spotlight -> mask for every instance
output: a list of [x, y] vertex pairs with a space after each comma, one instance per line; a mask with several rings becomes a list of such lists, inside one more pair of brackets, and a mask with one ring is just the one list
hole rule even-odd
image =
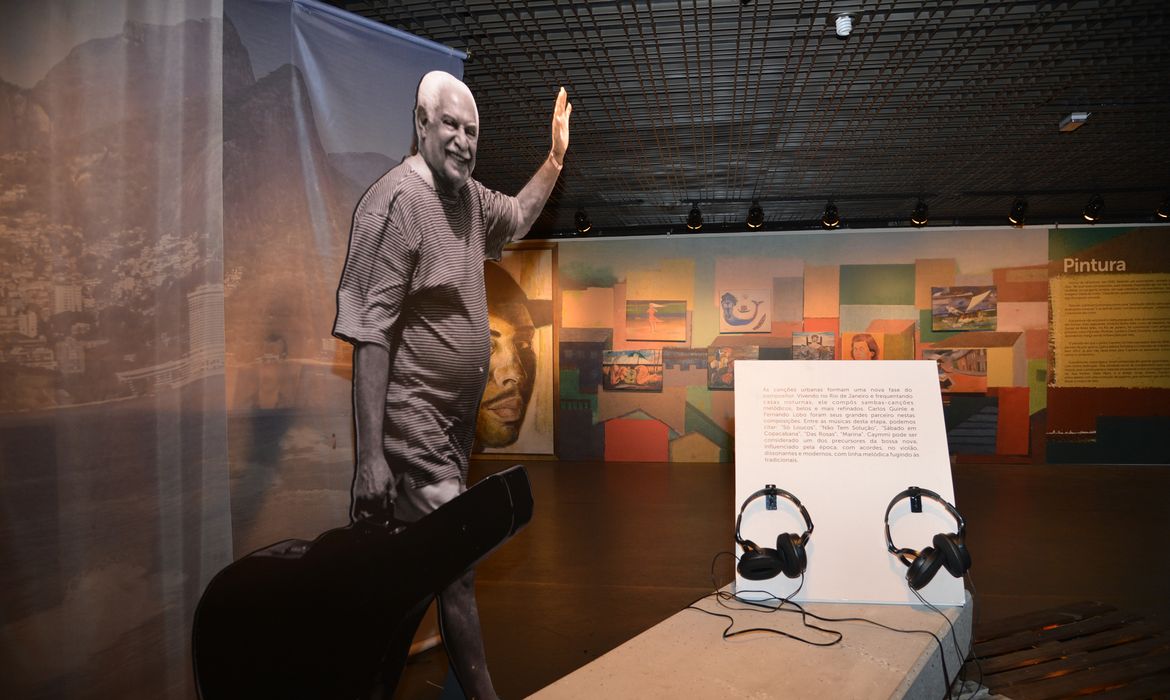
[[911, 220], [912, 225], [916, 227], [922, 227], [927, 225], [929, 218], [929, 211], [928, 206], [922, 198], [919, 198], [912, 213]]
[[1023, 227], [1025, 220], [1028, 207], [1027, 199], [1021, 198], [1017, 198], [1013, 203], [1008, 218], [1009, 222], [1016, 227]]
[[592, 227], [591, 222], [589, 217], [583, 208], [576, 210], [574, 218], [576, 232], [579, 234], [584, 234], [590, 231]]
[[757, 201], [753, 200], [752, 204], [748, 212], [746, 222], [748, 229], [759, 229], [764, 224], [764, 212]]
[[1165, 220], [1170, 218], [1170, 195], [1166, 196], [1156, 210], [1155, 215], [1160, 219]]
[[821, 224], [824, 229], [829, 230], [837, 228], [840, 224], [840, 219], [837, 207], [830, 201], [826, 206], [821, 220]]
[[687, 228], [693, 231], [697, 231], [701, 229], [703, 224], [702, 214], [696, 202], [693, 206], [688, 215], [686, 222]]
[[1095, 194], [1090, 199], [1086, 205], [1082, 213], [1083, 219], [1089, 223], [1097, 223], [1101, 218], [1104, 205], [1104, 201], [1100, 194]]

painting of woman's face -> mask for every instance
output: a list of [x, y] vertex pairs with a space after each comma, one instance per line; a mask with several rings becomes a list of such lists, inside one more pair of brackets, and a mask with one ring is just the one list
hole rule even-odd
[[876, 340], [869, 334], [859, 334], [853, 337], [850, 346], [850, 355], [853, 360], [874, 360], [878, 359], [878, 346]]

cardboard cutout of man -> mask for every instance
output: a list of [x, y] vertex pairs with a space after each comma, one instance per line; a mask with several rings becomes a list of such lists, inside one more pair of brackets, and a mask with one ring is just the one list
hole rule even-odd
[[[559, 175], [568, 145], [571, 106], [562, 87], [555, 101], [550, 152], [529, 182], [514, 198], [488, 189], [471, 177], [476, 160], [479, 125], [477, 106], [467, 86], [450, 74], [435, 70], [421, 78], [414, 115], [418, 151], [379, 179], [364, 194], [355, 211], [346, 261], [337, 294], [338, 312], [333, 335], [354, 344], [355, 473], [352, 488], [352, 519], [386, 524], [391, 516], [408, 521], [418, 520], [465, 490], [478, 406], [488, 375], [491, 350], [483, 272], [485, 260], [499, 259], [504, 245], [525, 235], [542, 210]], [[439, 594], [440, 626], [451, 665], [467, 698], [496, 698], [487, 668], [474, 593], [474, 573], [470, 570]], [[386, 678], [396, 678], [402, 666], [395, 649], [387, 653]], [[375, 690], [375, 695], [394, 691], [389, 687]]]
[[531, 399], [536, 377], [538, 359], [534, 339], [536, 329], [551, 323], [551, 301], [529, 298], [509, 272], [497, 264], [485, 263], [485, 284], [487, 289], [489, 322], [492, 348], [488, 379], [477, 415], [476, 430], [476, 449], [507, 447], [517, 443]]

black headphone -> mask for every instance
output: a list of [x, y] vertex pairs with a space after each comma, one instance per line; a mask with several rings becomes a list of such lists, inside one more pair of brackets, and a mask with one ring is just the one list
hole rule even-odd
[[[885, 537], [888, 551], [898, 557], [907, 567], [906, 580], [912, 590], [918, 590], [930, 583], [940, 567], [944, 567], [953, 577], [960, 578], [971, 568], [971, 558], [965, 544], [965, 521], [955, 507], [933, 491], [912, 485], [898, 494], [890, 502], [885, 513]], [[891, 534], [889, 516], [895, 504], [905, 498], [910, 498], [912, 512], [921, 512], [921, 499], [923, 495], [941, 504], [956, 521], [958, 526], [956, 533], [940, 533], [933, 536], [932, 545], [925, 548], [920, 552], [913, 549], [895, 547]]]
[[[764, 580], [773, 578], [782, 572], [789, 578], [797, 578], [805, 571], [807, 564], [807, 556], [806, 547], [814, 526], [807, 510], [794, 495], [773, 485], [767, 485], [764, 489], [754, 492], [743, 503], [737, 516], [735, 537], [736, 541], [743, 549], [743, 554], [737, 565], [737, 570], [742, 577], [749, 580]], [[775, 548], [762, 548], [752, 541], [743, 539], [740, 533], [740, 528], [744, 511], [751, 502], [763, 496], [773, 498], [780, 496], [792, 502], [799, 510], [808, 528], [799, 536], [789, 533], [778, 534]]]

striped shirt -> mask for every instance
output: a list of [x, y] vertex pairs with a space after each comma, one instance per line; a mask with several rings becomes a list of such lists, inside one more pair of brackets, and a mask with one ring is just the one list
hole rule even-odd
[[352, 343], [375, 343], [389, 350], [390, 360], [383, 426], [383, 448], [390, 468], [396, 475], [405, 473], [410, 485], [417, 487], [457, 476], [466, 482], [478, 406], [484, 389], [490, 362], [490, 341], [483, 272], [484, 259], [500, 259], [503, 246], [515, 236], [521, 217], [518, 202], [469, 178], [456, 195], [439, 194], [406, 162], [385, 174], [364, 194], [355, 211], [347, 256], [338, 290], [334, 336]]

